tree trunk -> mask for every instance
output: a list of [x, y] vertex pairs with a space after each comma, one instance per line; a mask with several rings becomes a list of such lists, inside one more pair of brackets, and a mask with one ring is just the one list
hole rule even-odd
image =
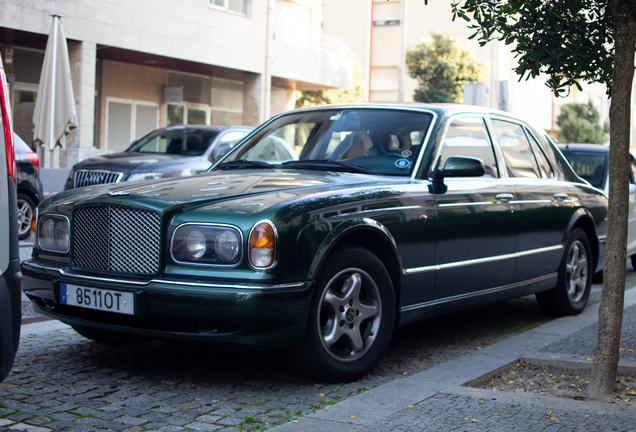
[[588, 389], [588, 397], [593, 399], [608, 395], [614, 391], [617, 374], [623, 314], [626, 273], [626, 248], [630, 160], [629, 156], [632, 88], [634, 73], [634, 56], [636, 44], [636, 0], [610, 0], [608, 5], [612, 13], [615, 39], [614, 65], [610, 113], [610, 151], [609, 162], [610, 168], [608, 225], [603, 287], [599, 316], [598, 332], [591, 377]]

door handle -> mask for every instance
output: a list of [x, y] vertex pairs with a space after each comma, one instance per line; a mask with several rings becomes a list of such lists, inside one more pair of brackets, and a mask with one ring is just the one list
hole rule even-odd
[[556, 200], [564, 200], [568, 198], [568, 195], [564, 193], [557, 193], [553, 195], [553, 198]]
[[514, 195], [509, 193], [500, 193], [502, 194], [498, 194], [494, 197], [499, 201], [509, 201], [514, 199]]

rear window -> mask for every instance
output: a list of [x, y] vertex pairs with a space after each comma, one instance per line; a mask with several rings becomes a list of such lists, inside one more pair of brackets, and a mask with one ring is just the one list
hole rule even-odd
[[575, 172], [582, 178], [588, 181], [593, 186], [600, 189], [603, 189], [606, 178], [606, 162], [607, 154], [603, 153], [598, 153], [571, 151], [563, 151], [563, 153]]
[[132, 152], [169, 154], [187, 156], [199, 156], [205, 153], [211, 142], [218, 133], [218, 131], [214, 131], [185, 129], [176, 129], [178, 130], [157, 131], [146, 136], [132, 146], [127, 151]]

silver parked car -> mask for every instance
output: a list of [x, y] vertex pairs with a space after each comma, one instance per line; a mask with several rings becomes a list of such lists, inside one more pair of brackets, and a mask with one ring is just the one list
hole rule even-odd
[[253, 128], [241, 126], [171, 125], [156, 130], [134, 142], [124, 152], [114, 153], [88, 159], [76, 164], [71, 171], [65, 185], [65, 190], [115, 182], [191, 176], [206, 171], [223, 155], [248, 134]]

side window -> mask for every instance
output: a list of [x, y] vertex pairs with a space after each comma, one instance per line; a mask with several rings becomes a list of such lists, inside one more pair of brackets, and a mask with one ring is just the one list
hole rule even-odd
[[247, 131], [233, 131], [228, 133], [221, 137], [218, 144], [210, 156], [212, 158], [224, 154], [236, 145], [247, 133]]
[[530, 141], [532, 149], [534, 153], [542, 174], [546, 178], [554, 178], [554, 172], [545, 154], [538, 143], [533, 136], [533, 135], [526, 130], [527, 135]]
[[536, 178], [540, 178], [541, 176], [538, 165], [532, 150], [531, 146], [521, 125], [504, 121], [497, 120], [493, 120], [493, 125], [496, 133], [504, 156], [504, 160], [509, 177]]
[[470, 157], [480, 159], [484, 164], [486, 171], [484, 177], [490, 177], [494, 178], [499, 177], [496, 161], [490, 137], [483, 119], [478, 117], [454, 119], [448, 128], [442, 144], [440, 165], [442, 168], [449, 157], [458, 156]]

